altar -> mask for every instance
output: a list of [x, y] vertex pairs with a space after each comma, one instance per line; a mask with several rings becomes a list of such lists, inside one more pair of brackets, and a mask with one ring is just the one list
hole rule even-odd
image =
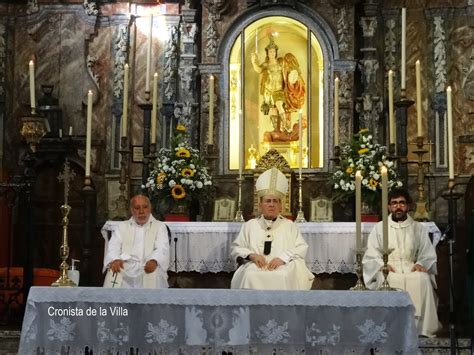
[[108, 353], [120, 354], [131, 353], [150, 354], [221, 354], [225, 352], [235, 354], [366, 354], [370, 353], [391, 354], [415, 354], [418, 348], [418, 338], [414, 317], [414, 308], [407, 292], [341, 291], [277, 291], [202, 289], [113, 289], [85, 287], [72, 288], [32, 287], [29, 294], [20, 340], [19, 354], [85, 354], [87, 350], [96, 354]]
[[[230, 258], [230, 247], [240, 230], [242, 223], [234, 222], [166, 222], [171, 232], [170, 246], [171, 256], [170, 271], [185, 272], [193, 271], [201, 273], [233, 272], [236, 267], [236, 261]], [[355, 261], [353, 249], [355, 245], [355, 222], [309, 222], [297, 224], [309, 247], [306, 257], [307, 266], [314, 274], [327, 273], [353, 273]], [[435, 247], [441, 238], [441, 232], [434, 222], [425, 222], [423, 224], [430, 234]], [[107, 221], [101, 231], [106, 242], [109, 240], [108, 232], [112, 231], [119, 222]], [[367, 237], [376, 223], [362, 223], [363, 244], [366, 244]]]

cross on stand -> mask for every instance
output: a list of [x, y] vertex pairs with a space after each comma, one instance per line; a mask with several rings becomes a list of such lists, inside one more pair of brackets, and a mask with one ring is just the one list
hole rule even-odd
[[64, 168], [63, 172], [60, 173], [57, 178], [59, 182], [63, 181], [64, 183], [64, 205], [68, 205], [68, 197], [70, 186], [70, 181], [72, 181], [76, 175], [74, 171], [70, 168], [69, 162], [66, 158], [66, 160], [64, 164]]

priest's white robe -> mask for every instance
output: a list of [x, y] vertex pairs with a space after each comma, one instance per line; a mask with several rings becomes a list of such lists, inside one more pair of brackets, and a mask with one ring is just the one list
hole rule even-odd
[[[169, 265], [169, 243], [166, 225], [150, 216], [148, 222], [141, 226], [134, 221], [133, 217], [126, 221], [121, 222], [119, 227], [112, 232], [112, 237], [108, 243], [106, 253], [104, 257], [104, 269], [113, 261], [119, 259], [124, 261], [123, 268], [120, 272], [115, 274], [109, 269], [104, 282], [104, 287], [141, 288], [168, 288], [168, 280], [167, 272]], [[144, 269], [145, 263], [150, 260], [156, 260], [158, 265], [155, 271], [151, 273], [145, 273]]]
[[244, 223], [239, 234], [232, 244], [231, 257], [235, 260], [239, 257], [245, 258], [250, 254], [255, 253], [264, 256], [264, 241], [271, 241], [271, 253], [265, 256], [267, 263], [277, 256], [286, 263], [272, 271], [258, 268], [254, 262], [248, 262], [242, 265], [235, 271], [231, 283], [231, 288], [262, 289], [287, 290], [309, 290], [315, 277], [306, 266], [305, 259], [308, 247], [295, 223], [279, 215], [271, 226], [267, 226], [262, 216]]
[[[389, 226], [388, 247], [395, 250], [389, 255], [388, 264], [394, 268], [395, 272], [389, 272], [388, 281], [392, 288], [402, 289], [408, 292], [415, 306], [415, 314], [418, 331], [420, 335], [431, 337], [439, 330], [439, 323], [437, 313], [437, 297], [435, 293], [436, 285], [435, 276], [437, 272], [436, 263], [437, 259], [435, 250], [423, 225], [413, 220], [410, 216], [403, 222], [394, 222], [390, 214], [389, 219]], [[383, 265], [381, 250], [383, 245], [383, 224], [379, 221], [368, 237], [367, 250], [363, 258], [363, 264], [364, 280], [367, 287], [371, 289], [377, 289], [383, 282], [383, 275], [380, 269]], [[415, 264], [423, 266], [428, 272], [411, 271]]]

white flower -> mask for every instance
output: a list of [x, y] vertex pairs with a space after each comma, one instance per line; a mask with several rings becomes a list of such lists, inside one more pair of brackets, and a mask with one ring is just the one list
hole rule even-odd
[[379, 180], [380, 176], [378, 173], [374, 173], [373, 176], [373, 177], [375, 180]]
[[169, 183], [169, 187], [172, 188], [176, 185], [176, 182], [174, 180], [170, 180]]
[[203, 183], [201, 181], [197, 181], [196, 183], [196, 187], [199, 189], [201, 189], [203, 187]]

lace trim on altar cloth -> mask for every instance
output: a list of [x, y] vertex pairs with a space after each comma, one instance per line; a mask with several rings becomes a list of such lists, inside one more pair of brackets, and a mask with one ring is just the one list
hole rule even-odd
[[331, 291], [322, 290], [314, 291], [280, 291], [276, 290], [268, 291], [255, 290], [199, 289], [114, 289], [95, 287], [84, 287], [67, 289], [44, 287], [32, 287], [28, 299], [28, 304], [32, 306], [39, 302], [69, 302], [94, 303], [105, 303], [152, 304], [176, 305], [224, 306], [237, 304], [248, 306], [257, 305], [290, 306], [315, 306], [348, 307], [412, 307], [412, 303], [407, 293], [403, 291], [396, 292], [384, 291], [375, 292]]

